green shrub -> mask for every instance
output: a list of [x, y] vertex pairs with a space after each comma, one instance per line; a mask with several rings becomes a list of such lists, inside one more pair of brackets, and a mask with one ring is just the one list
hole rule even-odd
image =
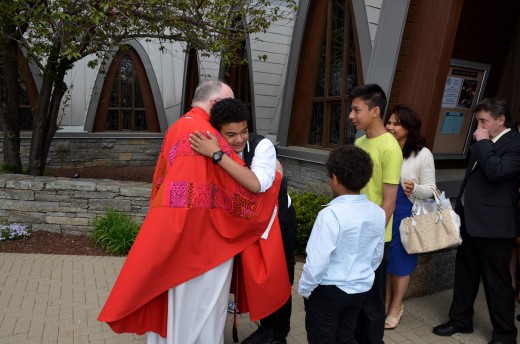
[[293, 205], [295, 208], [298, 227], [296, 235], [296, 239], [295, 254], [304, 254], [307, 243], [315, 220], [319, 211], [323, 208], [322, 206], [330, 202], [332, 198], [330, 195], [323, 195], [310, 192], [289, 192]]
[[122, 212], [116, 211], [112, 208], [108, 208], [105, 213], [105, 215], [96, 217], [94, 221], [94, 229], [90, 235], [96, 244], [106, 249], [110, 252], [117, 255], [124, 255], [128, 253], [135, 239], [140, 228], [128, 215]]
[[[1, 164], [0, 165], [0, 174], [9, 174], [16, 173], [15, 170], [15, 168], [9, 165]], [[22, 166], [22, 170], [21, 174], [29, 174], [29, 167], [27, 166], [23, 167]]]
[[0, 174], [5, 174], [12, 173], [14, 172], [14, 168], [8, 165], [2, 164], [0, 164]]

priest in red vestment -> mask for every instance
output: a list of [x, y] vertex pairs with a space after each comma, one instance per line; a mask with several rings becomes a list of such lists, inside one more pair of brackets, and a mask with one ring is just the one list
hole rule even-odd
[[234, 96], [229, 86], [214, 80], [205, 80], [197, 87], [192, 109], [170, 127], [166, 133], [154, 176], [149, 211], [115, 284], [97, 320], [105, 322], [117, 333], [137, 333], [153, 332], [176, 343], [222, 343], [233, 260], [234, 255], [240, 255], [241, 267], [234, 279], [234, 290], [240, 293], [238, 306], [242, 312], [249, 312], [252, 321], [262, 318], [279, 308], [289, 297], [291, 289], [285, 264], [281, 264], [285, 259], [277, 215], [277, 196], [281, 178], [279, 172], [272, 187], [264, 193], [252, 193], [238, 183], [219, 166], [191, 149], [189, 135], [196, 131], [209, 132], [218, 137], [223, 152], [242, 165], [242, 160], [209, 123], [209, 111], [217, 100]]

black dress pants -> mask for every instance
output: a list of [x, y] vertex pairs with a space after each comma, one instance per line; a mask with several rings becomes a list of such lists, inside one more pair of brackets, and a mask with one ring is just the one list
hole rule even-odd
[[477, 238], [469, 236], [466, 231], [463, 222], [461, 227], [462, 245], [458, 247], [456, 256], [453, 298], [449, 314], [450, 322], [457, 326], [473, 325], [474, 304], [478, 291], [481, 278], [484, 288], [489, 313], [493, 329], [492, 338], [506, 344], [516, 344], [517, 330], [514, 323], [515, 301], [515, 294], [512, 284], [512, 279], [509, 267], [511, 255], [511, 250], [515, 242], [515, 238]]
[[359, 312], [368, 293], [349, 294], [343, 291], [334, 285], [319, 285], [312, 293], [308, 300], [304, 300], [306, 314], [305, 325], [309, 344], [353, 344], [357, 343], [355, 339], [355, 331], [356, 323]]
[[383, 344], [384, 330], [384, 325], [386, 316], [385, 311], [386, 287], [386, 273], [387, 261], [385, 256], [380, 265], [375, 271], [375, 277], [373, 286], [368, 292], [368, 294], [359, 313], [356, 330], [356, 339], [359, 344]]

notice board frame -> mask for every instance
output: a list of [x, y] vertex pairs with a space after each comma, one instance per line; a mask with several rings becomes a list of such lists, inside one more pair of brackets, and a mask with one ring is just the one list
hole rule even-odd
[[464, 159], [467, 154], [471, 140], [475, 121], [473, 114], [473, 110], [476, 105], [482, 98], [487, 82], [491, 66], [492, 65], [464, 60], [456, 59], [452, 59], [449, 68], [444, 89], [440, 112], [432, 152], [436, 159]]

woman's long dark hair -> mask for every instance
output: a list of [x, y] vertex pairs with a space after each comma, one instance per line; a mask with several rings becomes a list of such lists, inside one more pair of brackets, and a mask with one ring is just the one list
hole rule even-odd
[[399, 104], [395, 106], [387, 115], [385, 121], [385, 125], [387, 124], [392, 114], [394, 114], [396, 119], [400, 124], [403, 127], [408, 130], [408, 134], [402, 150], [404, 159], [417, 154], [425, 145], [425, 138], [420, 134], [421, 124], [421, 119], [413, 109], [408, 106]]

